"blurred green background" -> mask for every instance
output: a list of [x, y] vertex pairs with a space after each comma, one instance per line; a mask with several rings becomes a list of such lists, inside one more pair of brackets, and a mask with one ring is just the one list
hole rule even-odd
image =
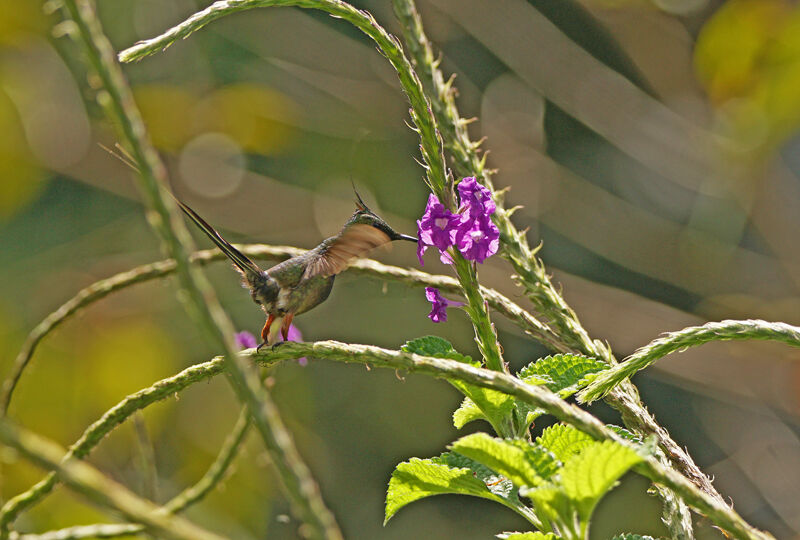
[[[511, 186], [507, 206], [524, 205], [514, 219], [533, 245], [543, 241], [541, 255], [593, 337], [609, 341], [620, 358], [666, 331], [712, 319], [754, 317], [800, 324], [800, 137], [800, 11], [795, 2], [772, 0], [419, 0], [423, 20], [448, 73], [456, 73], [461, 114], [480, 118], [471, 127], [475, 139], [485, 135], [498, 186]], [[125, 68], [151, 135], [169, 167], [174, 191], [232, 239], [310, 247], [339, 228], [352, 212], [351, 178], [369, 203], [401, 232], [412, 233], [426, 199], [415, 135], [405, 126], [408, 106], [391, 69], [366, 38], [343, 22], [305, 10], [276, 8], [249, 11], [222, 19], [153, 58]], [[75, 46], [50, 34], [56, 18], [43, 16], [39, 2], [8, 0], [0, 12], [0, 374], [6, 373], [28, 330], [81, 288], [99, 279], [162, 257], [146, 221], [129, 170], [105, 150], [115, 142], [95, 103]], [[436, 455], [459, 434], [449, 421], [460, 395], [442, 381], [313, 360], [308, 366], [282, 365], [270, 375], [274, 397], [348, 538], [486, 538], [503, 530], [525, 529], [525, 522], [498, 506], [464, 497], [437, 497], [411, 505], [382, 528], [384, 492], [393, 466], [409, 457]], [[708, 345], [665, 360], [635, 379], [652, 412], [691, 453], [745, 518], [785, 539], [800, 535], [799, 353], [782, 347], [736, 343]], [[21, 382], [9, 414], [22, 424], [67, 446], [93, 421], [124, 396], [215, 354], [186, 317], [169, 279], [135, 286], [91, 306], [44, 340]], [[407, 339], [436, 332], [461, 350], [476, 354], [467, 320], [455, 311], [448, 322], [434, 327], [422, 291], [343, 274], [327, 303], [295, 320], [307, 340], [332, 339], [397, 347]], [[161, 503], [203, 474], [238, 415], [234, 396], [219, 377], [147, 409], [142, 416], [155, 451], [158, 474], [155, 497]], [[199, 523], [238, 539], [295, 538], [297, 529], [258, 441], [252, 438], [223, 486], [187, 513]], [[98, 5], [106, 32], [117, 50], [159, 33], [206, 5], [195, 1], [116, 0]], [[624, 531], [666, 535], [645, 481], [631, 475], [602, 503], [593, 526], [593, 539]], [[119, 427], [90, 457], [90, 462], [139, 493], [147, 494], [135, 431], [130, 423]], [[105, 518], [60, 487], [47, 501], [16, 521], [19, 530], [36, 532]], [[237, 327], [257, 333], [264, 320], [227, 265], [218, 263], [207, 270]], [[39, 479], [43, 473], [8, 452], [0, 452], [0, 500], [6, 500]], [[547, 352], [495, 316], [507, 359], [515, 370]], [[480, 267], [481, 280], [526, 304], [497, 256]], [[388, 0], [356, 1], [393, 32], [399, 32]], [[413, 245], [376, 256], [394, 265], [417, 266]], [[698, 537], [721, 538], [703, 519], [698, 521]], [[434, 256], [427, 257], [425, 270], [447, 273]], [[600, 405], [592, 410], [610, 422], [618, 419]]]

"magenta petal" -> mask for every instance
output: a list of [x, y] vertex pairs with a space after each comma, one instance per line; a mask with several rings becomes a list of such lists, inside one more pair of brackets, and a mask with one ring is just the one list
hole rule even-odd
[[426, 297], [432, 304], [432, 308], [428, 316], [433, 322], [445, 322], [447, 319], [447, 306], [459, 307], [465, 305], [461, 302], [451, 301], [443, 297], [438, 289], [431, 287], [425, 287], [425, 293]]
[[301, 331], [293, 323], [289, 328], [287, 336], [289, 341], [298, 342], [303, 342], [303, 337]]
[[424, 214], [417, 222], [418, 232], [418, 244], [417, 253], [421, 266], [423, 263], [422, 256], [428, 247], [436, 247], [440, 252], [444, 252], [454, 244], [458, 227], [461, 222], [461, 216], [452, 213], [440, 203], [436, 195], [430, 194]]
[[461, 206], [465, 208], [467, 213], [474, 217], [488, 216], [492, 214], [496, 211], [496, 205], [492, 198], [491, 191], [483, 185], [479, 184], [474, 177], [466, 177], [461, 180], [458, 185]]
[[243, 331], [235, 334], [235, 340], [238, 346], [243, 349], [252, 348], [256, 347], [257, 343], [256, 339], [253, 334], [247, 331]]
[[433, 287], [425, 287], [425, 293], [426, 299], [431, 302], [441, 302], [443, 299], [438, 289]]

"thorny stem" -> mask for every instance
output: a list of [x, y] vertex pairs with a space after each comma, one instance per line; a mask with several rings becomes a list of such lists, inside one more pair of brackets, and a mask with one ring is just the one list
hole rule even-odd
[[[243, 409], [232, 431], [226, 439], [216, 458], [204, 475], [198, 482], [184, 490], [159, 509], [160, 514], [176, 514], [181, 512], [204, 497], [222, 480], [236, 455], [251, 425], [251, 420], [247, 410]], [[145, 527], [138, 523], [120, 523], [118, 524], [97, 524], [71, 527], [58, 530], [49, 531], [40, 535], [11, 533], [10, 540], [76, 540], [86, 538], [112, 538], [139, 534], [145, 531]]]
[[[164, 260], [140, 266], [94, 283], [84, 288], [37, 324], [27, 336], [3, 385], [0, 415], [7, 411], [12, 395], [21, 376], [42, 339], [75, 313], [115, 292], [136, 284], [165, 277], [175, 272], [176, 266], [174, 260]], [[461, 294], [462, 290], [458, 281], [448, 276], [430, 274], [414, 269], [386, 265], [370, 259], [360, 259], [353, 262], [347, 271], [356, 274], [389, 281], [397, 281], [415, 287], [435, 287], [447, 293]], [[481, 292], [491, 308], [509, 319], [527, 334], [548, 346], [552, 350], [560, 352], [574, 352], [562, 344], [553, 331], [520, 306], [495, 290], [481, 286]], [[253, 244], [237, 246], [244, 254], [257, 259], [273, 259], [284, 260], [307, 252], [296, 247]], [[188, 259], [195, 264], [205, 264], [215, 261], [227, 261], [226, 257], [217, 249], [193, 252]]]
[[187, 308], [203, 331], [224, 352], [229, 379], [240, 401], [247, 406], [282, 481], [293, 512], [307, 526], [310, 537], [337, 539], [342, 537], [332, 513], [325, 506], [313, 477], [294, 446], [274, 404], [263, 387], [256, 371], [236, 353], [233, 326], [219, 304], [210, 285], [200, 271], [190, 266], [187, 254], [191, 239], [167, 190], [166, 170], [148, 139], [143, 122], [110, 44], [103, 32], [91, 0], [64, 0], [63, 5], [67, 18], [74, 22], [74, 28], [70, 33], [83, 49], [92, 73], [97, 76], [99, 84], [98, 100], [139, 170], [138, 185], [144, 197], [150, 223], [161, 240], [166, 252], [176, 261], [178, 277]]
[[[435, 58], [432, 47], [423, 30], [422, 22], [413, 0], [393, 0], [394, 8], [405, 34], [405, 40], [414, 66], [434, 97], [431, 101], [432, 108], [457, 171], [462, 175], [473, 176], [493, 192], [497, 207], [493, 219], [500, 232], [501, 254], [510, 262], [516, 273], [516, 279], [549, 327], [557, 333], [563, 345], [583, 354], [598, 357], [613, 365], [617, 363], [613, 353], [604, 343], [591, 339], [574, 312], [551, 282], [543, 264], [536, 256], [536, 251], [529, 247], [524, 232], [518, 231], [511, 221], [512, 211], [504, 208], [501, 192], [495, 192], [491, 177], [491, 171], [485, 168], [485, 154], [479, 158], [480, 142], [471, 142], [467, 128], [468, 122], [462, 119], [455, 102], [455, 90], [450, 79], [446, 82]], [[722, 502], [722, 498], [705, 475], [688, 455], [653, 418], [639, 399], [638, 392], [632, 384], [627, 383], [612, 392], [607, 398], [608, 404], [619, 411], [626, 426], [642, 435], [655, 434], [664, 451], [676, 468], [697, 484], [702, 489]], [[668, 506], [681, 506], [680, 501], [667, 502]], [[687, 523], [685, 519], [675, 517], [679, 522], [676, 527]], [[691, 529], [686, 534], [691, 537]]]
[[[419, 355], [367, 345], [349, 344], [333, 341], [322, 341], [313, 343], [287, 342], [277, 348], [256, 353], [254, 348], [241, 352], [242, 360], [251, 357], [260, 364], [273, 364], [281, 361], [303, 357], [315, 358], [347, 363], [357, 363], [403, 371], [426, 374], [439, 378], [457, 379], [466, 383], [503, 392], [533, 406], [541, 408], [558, 419], [579, 429], [599, 440], [613, 440], [628, 447], [632, 444], [615, 433], [586, 411], [563, 400], [543, 386], [529, 385], [517, 378], [502, 372], [479, 368], [452, 360]], [[750, 526], [736, 512], [698, 488], [679, 474], [650, 457], [637, 467], [638, 472], [678, 493], [688, 504], [704, 514], [716, 525], [727, 531], [735, 538], [768, 540], [774, 537]], [[192, 384], [223, 372], [223, 360], [219, 357], [207, 362], [194, 366], [173, 377], [160, 381], [151, 387], [126, 398], [127, 405], [125, 415], [107, 413], [103, 416], [115, 416], [118, 423], [142, 406], [147, 406], [142, 401], [147, 394], [147, 405], [158, 399], [154, 394], [163, 398]]]
[[[224, 369], [223, 359], [219, 357], [207, 362], [192, 366], [171, 377], [161, 380], [150, 386], [128, 396], [106, 412], [95, 422], [88, 427], [77, 441], [71, 445], [65, 455], [64, 460], [75, 458], [81, 459], [88, 455], [90, 451], [102, 441], [104, 437], [137, 411], [143, 409], [151, 404], [174, 395], [192, 384], [208, 379], [221, 373]], [[38, 502], [53, 489], [58, 481], [56, 474], [51, 472], [31, 488], [7, 501], [0, 511], [0, 530], [8, 530], [8, 526], [22, 512]], [[265, 360], [271, 363], [271, 358]]]
[[[134, 61], [164, 49], [179, 39], [184, 38], [209, 23], [227, 14], [253, 8], [273, 6], [290, 6], [318, 9], [352, 24], [373, 40], [398, 74], [401, 85], [411, 104], [410, 114], [420, 138], [420, 146], [428, 184], [431, 189], [444, 204], [454, 210], [452, 186], [447, 177], [443, 151], [443, 143], [422, 84], [405, 55], [399, 41], [376, 22], [372, 15], [365, 11], [359, 10], [340, 0], [220, 0], [175, 26], [159, 36], [139, 43], [119, 53], [119, 59], [124, 62]], [[478, 284], [476, 271], [468, 269], [468, 263], [457, 255], [455, 265], [468, 306], [475, 332], [476, 340], [488, 367], [497, 370], [505, 370], [501, 351]]]
[[725, 320], [718, 322], [710, 322], [703, 325], [685, 328], [679, 331], [669, 333], [638, 349], [623, 362], [599, 374], [578, 396], [580, 401], [588, 403], [602, 397], [627, 378], [652, 364], [659, 359], [673, 352], [714, 341], [737, 340], [774, 340], [796, 347], [800, 347], [800, 328], [784, 323], [759, 320]]
[[16, 450], [27, 459], [42, 467], [50, 469], [73, 490], [79, 492], [97, 506], [116, 513], [120, 513], [128, 519], [141, 523], [151, 534], [159, 538], [182, 540], [222, 540], [222, 537], [205, 530], [182, 518], [175, 516], [167, 516], [160, 512], [158, 507], [136, 495], [123, 486], [112, 481], [96, 469], [83, 461], [72, 459], [62, 459], [65, 451], [56, 444], [26, 430], [14, 426], [5, 418], [0, 418], [0, 442]]

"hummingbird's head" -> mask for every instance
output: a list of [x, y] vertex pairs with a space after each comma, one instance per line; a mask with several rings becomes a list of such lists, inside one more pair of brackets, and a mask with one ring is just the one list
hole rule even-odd
[[356, 210], [348, 221], [345, 226], [360, 224], [368, 225], [374, 227], [388, 235], [391, 241], [400, 240], [404, 240], [418, 243], [418, 239], [412, 236], [401, 234], [395, 231], [380, 217], [369, 209], [363, 201], [357, 191], [354, 190], [357, 198], [356, 205]]

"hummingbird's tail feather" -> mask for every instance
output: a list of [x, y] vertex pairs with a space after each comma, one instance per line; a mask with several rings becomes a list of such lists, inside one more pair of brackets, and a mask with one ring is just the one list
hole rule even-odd
[[253, 261], [242, 253], [227, 241], [211, 226], [193, 210], [188, 206], [176, 198], [175, 200], [181, 209], [217, 246], [234, 264], [243, 274], [251, 284], [262, 278], [263, 272]]

